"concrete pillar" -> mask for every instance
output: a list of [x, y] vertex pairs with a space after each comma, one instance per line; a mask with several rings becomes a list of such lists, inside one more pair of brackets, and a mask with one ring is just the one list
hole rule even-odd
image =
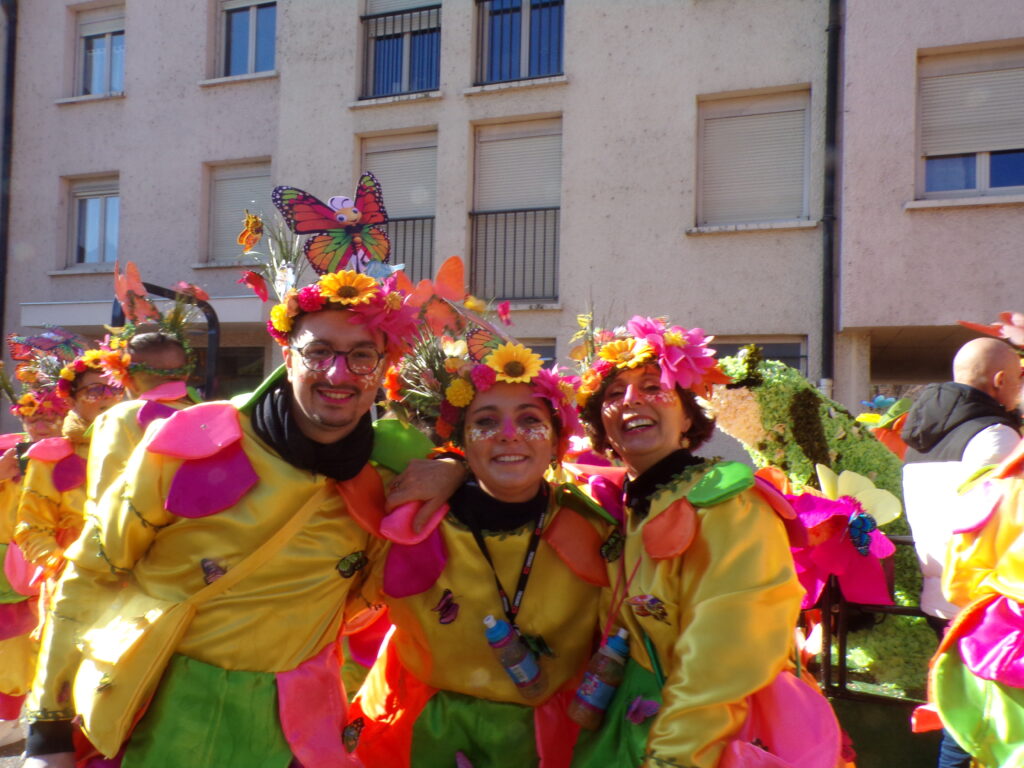
[[865, 409], [860, 405], [860, 401], [870, 399], [871, 373], [870, 361], [871, 349], [871, 337], [869, 332], [848, 330], [837, 334], [835, 342], [835, 377], [833, 398], [845, 406], [856, 415]]

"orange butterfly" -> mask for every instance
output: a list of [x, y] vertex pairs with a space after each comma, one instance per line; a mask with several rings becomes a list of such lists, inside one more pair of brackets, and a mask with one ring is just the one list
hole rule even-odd
[[263, 223], [261, 217], [257, 214], [252, 214], [245, 208], [244, 228], [235, 241], [242, 247], [244, 252], [250, 252], [263, 236]]

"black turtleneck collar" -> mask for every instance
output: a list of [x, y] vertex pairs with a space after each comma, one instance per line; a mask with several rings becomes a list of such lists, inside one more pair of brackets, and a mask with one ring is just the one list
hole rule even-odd
[[268, 390], [257, 400], [252, 410], [252, 422], [255, 433], [286, 461], [296, 467], [340, 481], [348, 480], [357, 475], [369, 460], [373, 447], [374, 432], [369, 412], [364, 415], [350, 434], [334, 443], [321, 443], [310, 439], [301, 432], [291, 412], [292, 396], [291, 388], [286, 380]]
[[703, 463], [703, 459], [695, 456], [685, 449], [679, 449], [665, 457], [634, 479], [627, 479], [624, 484], [626, 504], [637, 517], [644, 518], [649, 513], [651, 499], [659, 488], [669, 483], [677, 475], [688, 467]]
[[547, 483], [542, 482], [537, 494], [533, 499], [523, 502], [503, 502], [489, 495], [474, 481], [469, 481], [456, 491], [449, 501], [451, 512], [458, 521], [471, 528], [482, 532], [495, 533], [510, 532], [536, 520], [548, 504], [549, 488]]

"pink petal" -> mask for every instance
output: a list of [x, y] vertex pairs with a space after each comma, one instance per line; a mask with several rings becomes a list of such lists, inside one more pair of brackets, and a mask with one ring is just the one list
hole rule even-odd
[[840, 589], [845, 599], [850, 602], [857, 603], [885, 605], [892, 605], [892, 600], [889, 592], [887, 580], [880, 562], [872, 558], [860, 557], [843, 573], [839, 574], [838, 578]]
[[67, 438], [61, 437], [55, 437], [51, 438], [47, 438], [36, 443], [28, 450], [26, 455], [30, 458], [39, 460], [45, 462], [55, 462], [60, 460], [73, 453], [73, 446]]
[[169, 418], [149, 444], [148, 450], [155, 453], [188, 460], [205, 458], [213, 455], [241, 438], [242, 433], [237, 409], [225, 403], [204, 403], [179, 411]]
[[387, 555], [383, 575], [383, 591], [391, 597], [400, 598], [422, 593], [434, 585], [446, 566], [447, 556], [440, 530], [435, 528], [431, 535], [419, 544], [409, 546], [397, 544], [392, 545]]
[[140, 400], [155, 401], [171, 401], [181, 399], [187, 396], [187, 386], [185, 381], [168, 381], [138, 396]]
[[895, 553], [895, 546], [882, 531], [874, 530], [869, 535], [871, 540], [869, 552], [871, 556], [881, 559], [888, 557]]
[[72, 453], [56, 463], [53, 468], [52, 479], [53, 484], [58, 492], [63, 493], [79, 487], [86, 481], [86, 460], [76, 454]]
[[38, 623], [37, 607], [37, 601], [31, 600], [22, 600], [15, 603], [0, 604], [0, 641], [27, 634], [33, 630]]
[[220, 512], [232, 506], [258, 482], [258, 476], [239, 442], [235, 442], [211, 456], [185, 461], [174, 475], [165, 504], [166, 509], [176, 515], [188, 518], [200, 518]]
[[148, 426], [153, 420], [167, 418], [175, 413], [177, 409], [160, 402], [152, 401], [147, 401], [136, 414], [136, 420], [139, 425], [144, 428]]
[[422, 501], [414, 501], [402, 505], [383, 517], [380, 526], [380, 535], [396, 543], [406, 545], [415, 545], [426, 539], [435, 529], [449, 509], [448, 504], [442, 504], [431, 516], [421, 530], [417, 531], [413, 530], [413, 522], [416, 515], [422, 505]]

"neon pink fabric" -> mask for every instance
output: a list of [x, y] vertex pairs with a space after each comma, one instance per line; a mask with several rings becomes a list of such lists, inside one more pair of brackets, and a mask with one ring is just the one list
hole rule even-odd
[[346, 751], [341, 737], [347, 718], [347, 700], [340, 674], [342, 659], [337, 644], [332, 643], [315, 656], [294, 669], [276, 674], [279, 703], [279, 717], [285, 737], [299, 763], [308, 768], [361, 768], [361, 762]]
[[53, 437], [44, 439], [33, 444], [26, 454], [30, 459], [34, 459], [46, 462], [56, 462], [72, 454], [74, 450], [72, 443], [66, 438], [62, 437]]
[[165, 422], [148, 446], [151, 452], [187, 460], [206, 458], [217, 453], [225, 447], [240, 440], [242, 431], [237, 410], [228, 403], [204, 403], [178, 411]]
[[719, 764], [719, 768], [835, 768], [839, 760], [842, 741], [840, 728], [829, 703], [818, 691], [785, 670], [770, 684], [750, 697], [748, 717], [736, 738], [730, 742]]
[[383, 592], [392, 597], [399, 598], [422, 593], [434, 584], [444, 569], [447, 560], [447, 556], [440, 530], [435, 528], [428, 538], [418, 544], [408, 546], [394, 543], [387, 554], [382, 579]]
[[965, 665], [978, 677], [1017, 688], [1024, 688], [1024, 613], [1020, 604], [1002, 595], [987, 604], [976, 618], [976, 623], [959, 638], [959, 650]]
[[77, 454], [73, 453], [58, 461], [53, 468], [52, 481], [55, 488], [58, 492], [63, 493], [79, 487], [84, 484], [86, 477], [86, 460]]
[[180, 517], [199, 518], [218, 513], [236, 504], [258, 481], [258, 476], [244, 451], [240, 440], [207, 457], [185, 461], [174, 475], [165, 503], [165, 509]]
[[172, 401], [182, 399], [187, 396], [187, 384], [183, 381], [168, 381], [140, 395], [138, 399], [149, 401]]
[[0, 641], [26, 634], [34, 629], [38, 623], [37, 606], [37, 600], [28, 599], [17, 603], [0, 604]]
[[144, 428], [156, 419], [167, 418], [177, 412], [176, 409], [163, 403], [155, 401], [148, 401], [136, 412], [136, 420], [139, 425]]
[[13, 589], [20, 594], [31, 597], [39, 594], [44, 571], [42, 567], [32, 565], [25, 558], [19, 546], [13, 541], [8, 544], [4, 562], [4, 572], [7, 579]]
[[0, 453], [4, 452], [13, 447], [24, 440], [25, 440], [25, 433], [8, 433], [0, 435]]
[[413, 545], [422, 542], [433, 532], [449, 510], [448, 504], [444, 504], [435, 511], [421, 530], [417, 532], [413, 528], [413, 522], [416, 514], [422, 505], [422, 501], [414, 501], [401, 505], [382, 518], [380, 525], [380, 535], [398, 544]]

